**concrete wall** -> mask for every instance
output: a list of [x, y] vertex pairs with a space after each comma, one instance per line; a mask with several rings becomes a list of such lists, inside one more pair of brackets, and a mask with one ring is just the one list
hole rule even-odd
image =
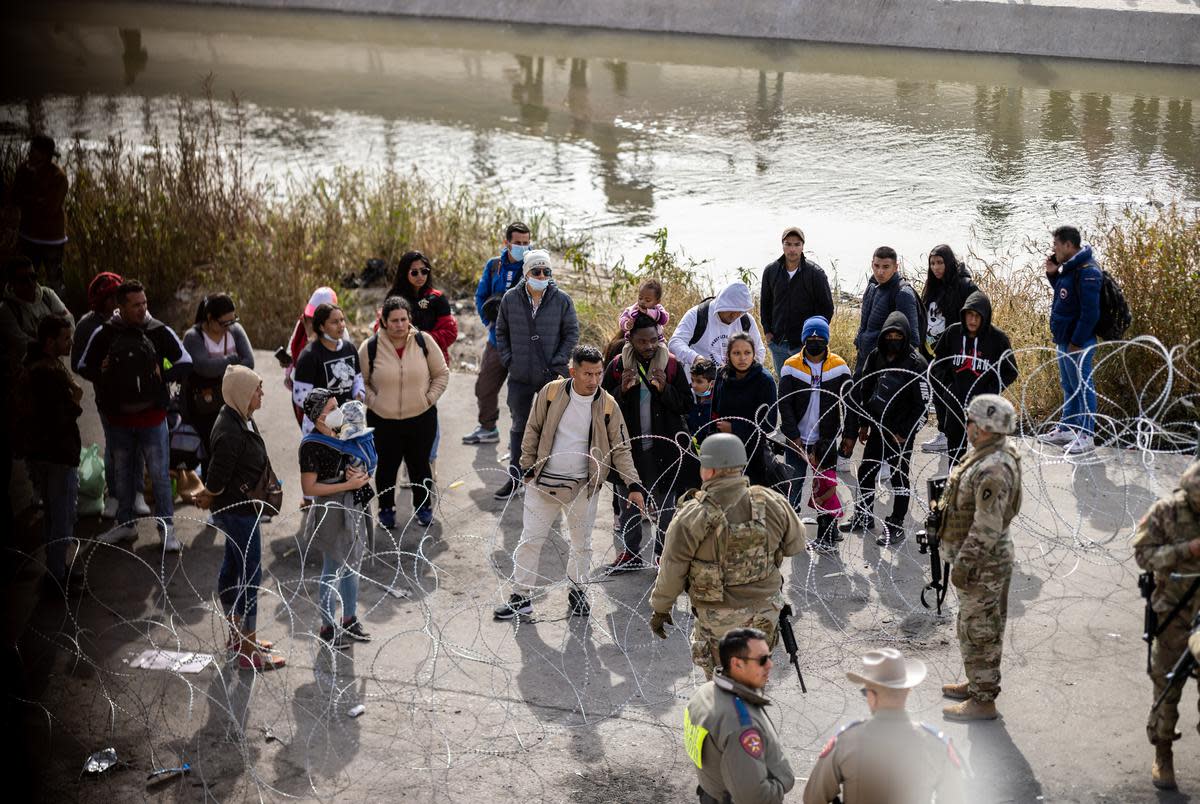
[[278, 7], [490, 21], [857, 44], [1189, 65], [1200, 65], [1200, 5], [1172, 0], [883, 0], [549, 0], [217, 0], [175, 0], [183, 3], [264, 8]]

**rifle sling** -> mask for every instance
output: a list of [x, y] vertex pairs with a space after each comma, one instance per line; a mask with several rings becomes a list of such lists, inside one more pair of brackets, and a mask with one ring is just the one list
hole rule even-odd
[[1154, 639], [1158, 637], [1164, 632], [1166, 628], [1180, 612], [1184, 606], [1186, 606], [1200, 588], [1200, 577], [1196, 577], [1186, 593], [1177, 603], [1160, 623], [1153, 635]]

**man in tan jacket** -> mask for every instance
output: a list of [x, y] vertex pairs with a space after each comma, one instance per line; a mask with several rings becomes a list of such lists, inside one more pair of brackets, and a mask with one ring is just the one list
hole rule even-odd
[[573, 616], [588, 616], [591, 610], [581, 584], [588, 576], [591, 560], [591, 539], [600, 491], [611, 472], [616, 471], [629, 491], [629, 503], [644, 508], [644, 493], [633, 462], [625, 423], [617, 401], [600, 387], [604, 368], [602, 353], [593, 346], [579, 346], [572, 353], [569, 378], [550, 381], [536, 395], [524, 433], [519, 464], [526, 487], [522, 536], [514, 555], [514, 590], [508, 601], [494, 608], [494, 619], [505, 620], [532, 613], [532, 596], [538, 587], [555, 579], [537, 573], [537, 560], [550, 529], [560, 514], [564, 515], [571, 545], [566, 571], [571, 586], [569, 594], [570, 611]]

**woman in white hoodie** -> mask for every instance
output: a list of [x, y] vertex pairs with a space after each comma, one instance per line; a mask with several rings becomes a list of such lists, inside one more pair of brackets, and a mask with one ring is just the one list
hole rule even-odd
[[744, 282], [734, 282], [726, 287], [714, 298], [706, 300], [685, 312], [668, 343], [669, 351], [687, 368], [689, 380], [691, 366], [700, 358], [708, 359], [719, 366], [725, 363], [729, 337], [738, 332], [746, 332], [753, 342], [756, 360], [761, 364], [765, 357], [765, 348], [759, 326], [749, 312], [754, 308], [750, 289]]

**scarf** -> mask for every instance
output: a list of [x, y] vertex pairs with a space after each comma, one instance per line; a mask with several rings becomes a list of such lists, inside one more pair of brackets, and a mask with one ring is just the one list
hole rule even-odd
[[322, 444], [350, 457], [361, 463], [369, 475], [373, 475], [377, 467], [378, 461], [372, 432], [344, 440], [322, 434], [314, 430], [303, 437], [301, 443], [313, 442]]

